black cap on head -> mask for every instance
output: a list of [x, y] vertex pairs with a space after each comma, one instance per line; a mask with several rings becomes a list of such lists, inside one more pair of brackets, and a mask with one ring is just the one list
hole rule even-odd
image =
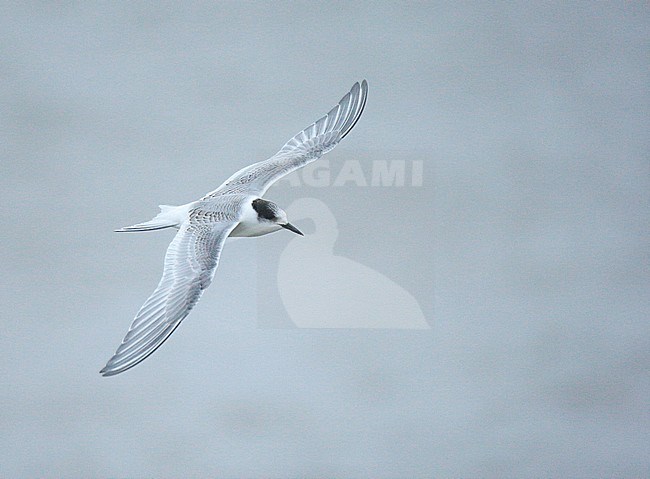
[[252, 205], [253, 209], [257, 212], [259, 217], [269, 220], [272, 220], [278, 217], [279, 209], [276, 204], [266, 200], [259, 198], [252, 201]]

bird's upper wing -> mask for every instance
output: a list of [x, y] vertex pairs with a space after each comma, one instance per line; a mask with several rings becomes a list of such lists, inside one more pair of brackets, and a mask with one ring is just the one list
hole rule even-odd
[[220, 254], [224, 243], [229, 234], [238, 223], [238, 219], [222, 214], [216, 217], [214, 213], [196, 210], [190, 213], [190, 221], [183, 224], [168, 248], [165, 258], [163, 275], [157, 287], [138, 312], [121, 344], [114, 355], [100, 372], [105, 376], [118, 374], [134, 366], [148, 357], [169, 337], [194, 306], [211, 282], [218, 264]]
[[368, 88], [365, 79], [361, 84], [355, 83], [351, 89], [330, 112], [296, 135], [291, 139], [272, 157], [244, 168], [233, 175], [217, 189], [207, 194], [203, 199], [205, 200], [226, 194], [241, 193], [262, 196], [271, 185], [280, 178], [297, 169], [315, 160], [336, 146], [350, 131], [359, 119], [365, 106]]

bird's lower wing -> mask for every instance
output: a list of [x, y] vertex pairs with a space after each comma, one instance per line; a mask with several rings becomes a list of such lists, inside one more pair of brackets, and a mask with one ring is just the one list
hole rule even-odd
[[296, 135], [285, 144], [276, 155], [264, 161], [259, 162], [244, 168], [233, 175], [222, 185], [214, 191], [207, 194], [203, 199], [207, 199], [221, 195], [235, 193], [243, 193], [262, 196], [271, 185], [280, 178], [313, 161], [332, 149], [348, 134], [358, 121], [365, 107], [368, 89], [365, 79], [361, 84], [355, 83], [351, 89], [330, 112]]
[[183, 225], [169, 246], [165, 258], [163, 275], [156, 289], [139, 310], [120, 346], [100, 373], [105, 376], [118, 374], [134, 366], [148, 357], [168, 338], [192, 309], [211, 282], [218, 264], [220, 254], [225, 240], [238, 222], [222, 222], [215, 224]]

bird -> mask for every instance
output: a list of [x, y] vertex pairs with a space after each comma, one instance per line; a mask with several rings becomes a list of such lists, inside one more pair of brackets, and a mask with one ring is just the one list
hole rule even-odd
[[198, 200], [179, 206], [159, 205], [160, 213], [151, 220], [114, 230], [118, 232], [139, 232], [174, 228], [178, 230], [166, 251], [162, 277], [157, 287], [138, 311], [119, 347], [100, 372], [103, 376], [114, 376], [136, 366], [156, 351], [170, 336], [187, 316], [213, 280], [224, 244], [228, 237], [257, 237], [285, 229], [302, 236], [302, 232], [288, 221], [286, 212], [273, 202], [262, 198], [270, 186], [280, 178], [316, 160], [331, 150], [354, 128], [364, 111], [368, 90], [367, 80], [356, 83], [328, 113], [294, 136], [272, 157], [245, 167], [235, 173], [216, 189], [208, 193]]

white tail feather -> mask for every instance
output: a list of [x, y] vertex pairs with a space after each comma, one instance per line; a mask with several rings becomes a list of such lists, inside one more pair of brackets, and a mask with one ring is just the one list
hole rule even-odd
[[114, 231], [119, 232], [129, 232], [150, 231], [179, 226], [182, 218], [179, 211], [180, 207], [165, 205], [159, 205], [161, 212], [155, 217], [149, 221], [121, 228]]

